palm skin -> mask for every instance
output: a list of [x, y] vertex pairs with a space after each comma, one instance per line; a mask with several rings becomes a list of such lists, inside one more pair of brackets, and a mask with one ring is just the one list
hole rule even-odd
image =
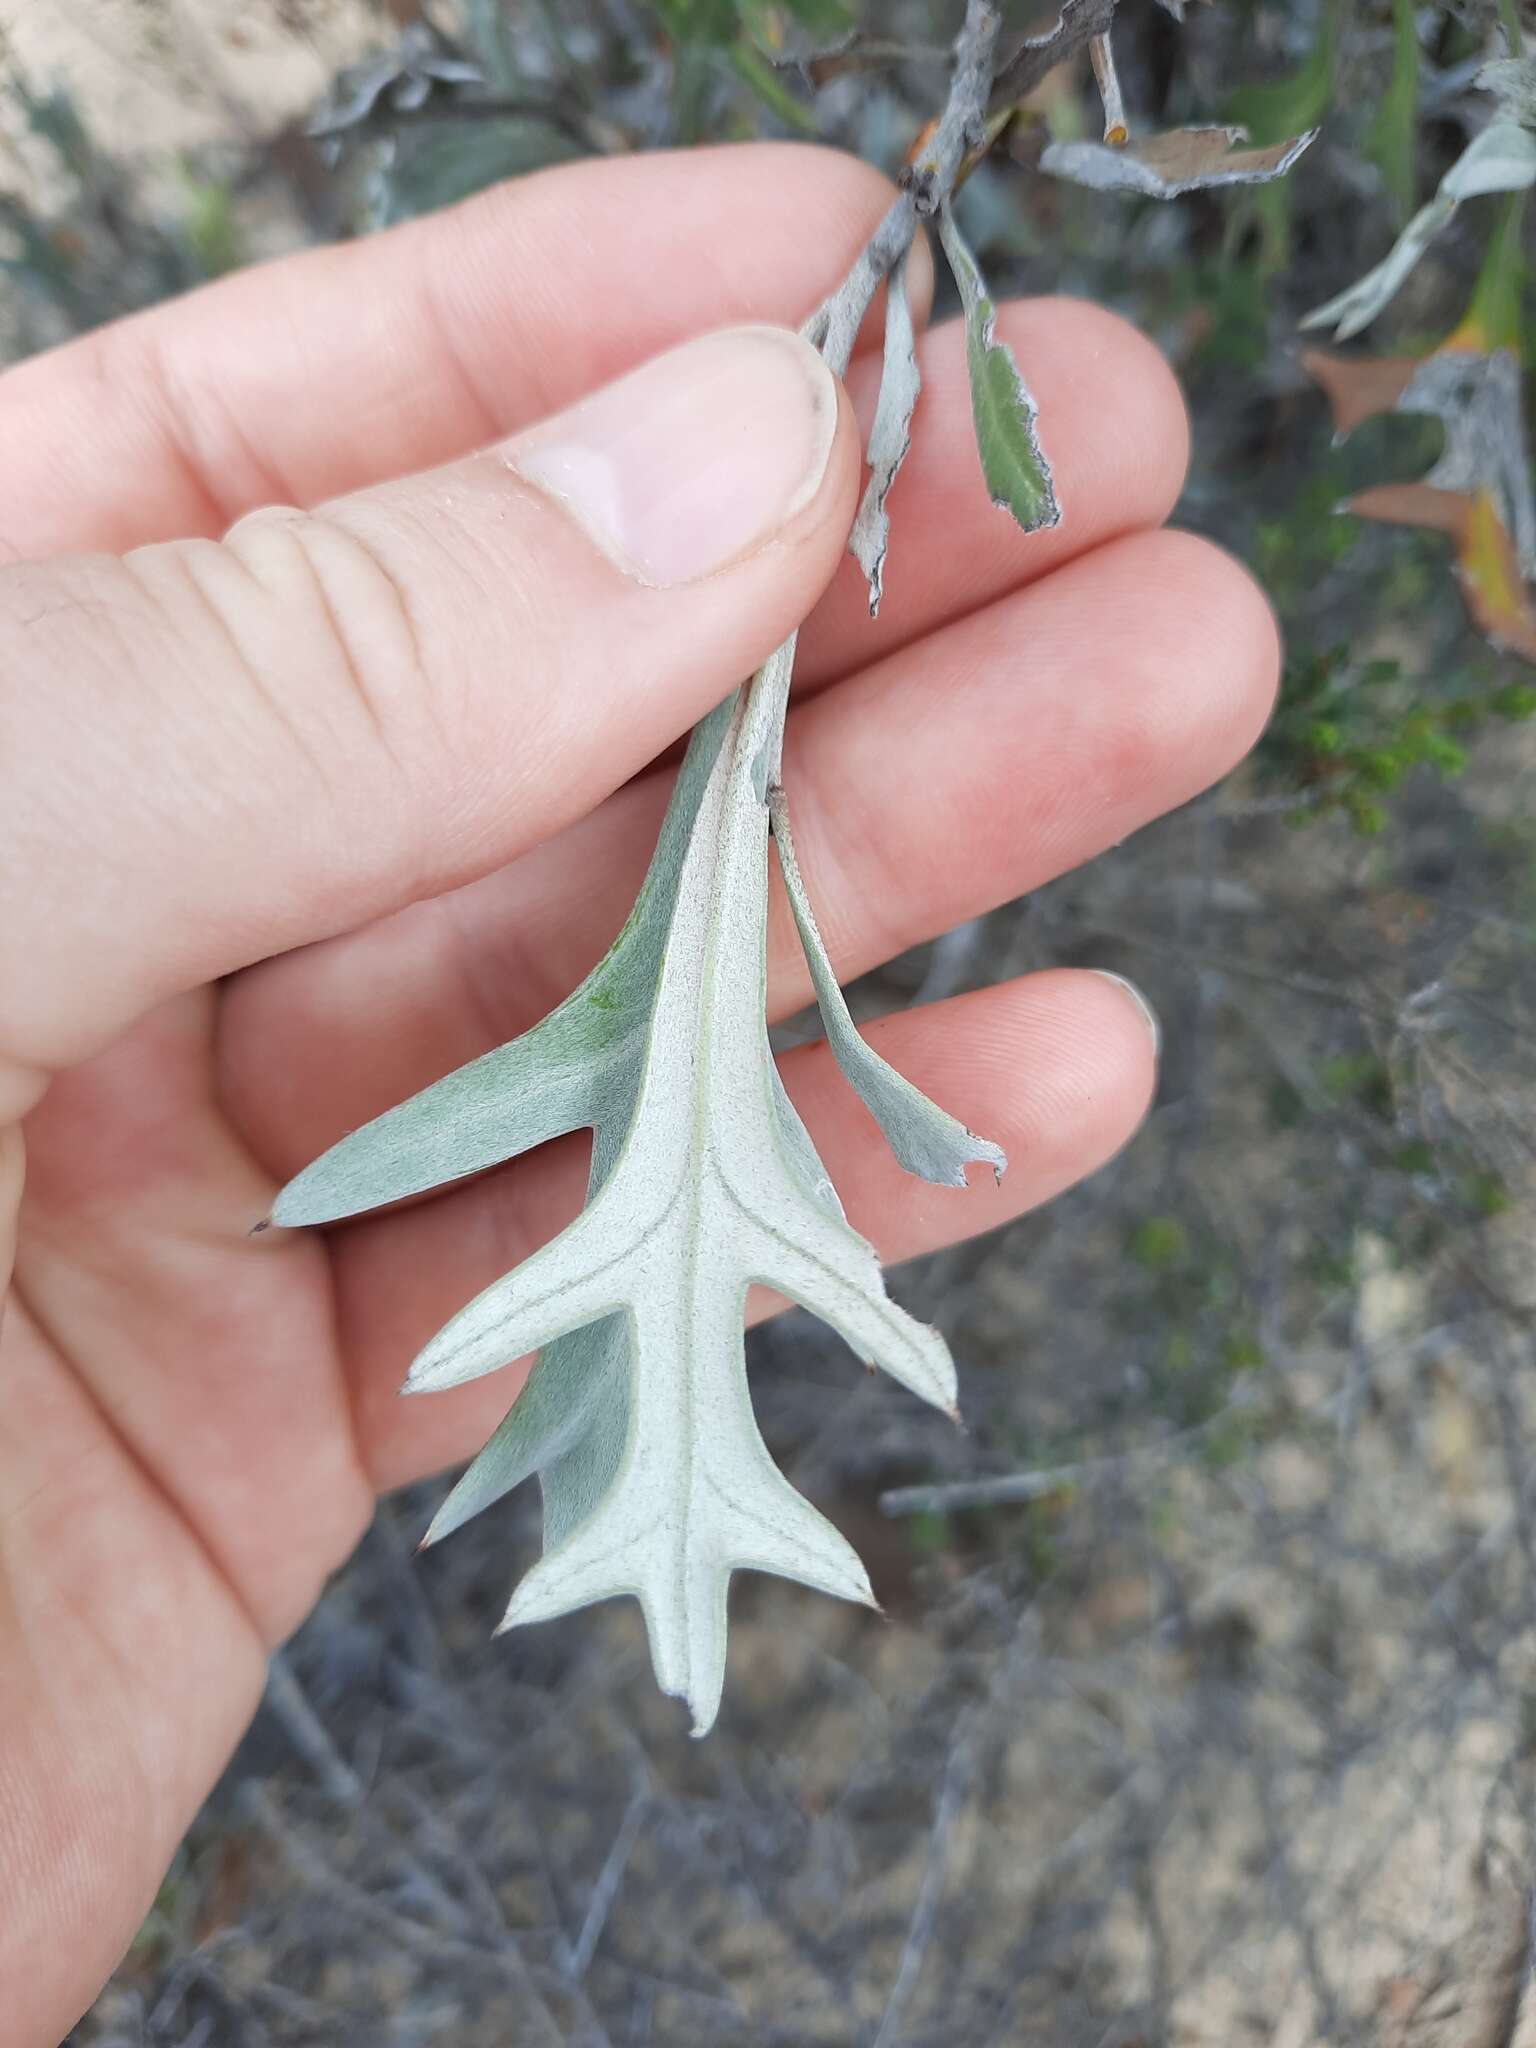
[[[665, 801], [666, 769], [647, 766], [814, 602], [786, 755], [805, 870], [844, 978], [1091, 855], [1224, 773], [1258, 733], [1275, 683], [1275, 639], [1262, 598], [1217, 550], [1158, 528], [1180, 488], [1186, 436], [1178, 393], [1149, 346], [1109, 315], [1063, 301], [1008, 307], [1001, 326], [1034, 385], [1066, 512], [1060, 531], [1023, 540], [986, 504], [969, 439], [959, 336], [928, 335], [917, 441], [895, 497], [887, 603], [873, 626], [840, 548], [858, 484], [857, 437], [845, 419], [822, 489], [767, 558], [728, 572], [724, 596], [615, 595], [557, 510], [533, 508], [532, 566], [625, 651], [640, 643], [646, 689], [597, 643], [511, 687], [496, 687], [523, 587], [490, 555], [506, 482], [479, 450], [697, 331], [752, 319], [793, 325], [839, 274], [886, 202], [874, 173], [821, 151], [755, 148], [591, 166], [544, 175], [371, 243], [290, 259], [36, 360], [0, 379], [0, 816], [0, 1266], [15, 1267], [0, 1334], [0, 1959], [16, 2048], [50, 2048], [89, 2001], [138, 1925], [176, 1843], [258, 1702], [267, 1653], [295, 1627], [366, 1525], [376, 1493], [470, 1454], [509, 1405], [519, 1368], [420, 1402], [396, 1398], [411, 1353], [459, 1305], [576, 1211], [585, 1147], [563, 1142], [465, 1188], [325, 1234], [249, 1233], [279, 1184], [344, 1130], [537, 1019], [595, 960], [627, 910]], [[1132, 1002], [1103, 977], [1059, 971], [885, 1021], [873, 1035], [887, 1058], [1014, 1162], [1002, 1186], [938, 1191], [902, 1176], [820, 1047], [791, 1054], [784, 1075], [859, 1228], [893, 1259], [996, 1225], [1094, 1169], [1129, 1137], [1150, 1099], [1155, 1046]], [[316, 506], [343, 493], [371, 548], [462, 518], [470, 542], [410, 569], [410, 658], [401, 669], [398, 587], [362, 592], [334, 664], [334, 595], [293, 576], [286, 529], [262, 518], [228, 557], [213, 541], [257, 505]], [[791, 925], [773, 905], [771, 1003], [785, 1015], [807, 996]], [[859, 359], [847, 383], [867, 423], [874, 366]], [[665, 258], [624, 222], [667, 219]], [[530, 718], [549, 744], [527, 761]]]

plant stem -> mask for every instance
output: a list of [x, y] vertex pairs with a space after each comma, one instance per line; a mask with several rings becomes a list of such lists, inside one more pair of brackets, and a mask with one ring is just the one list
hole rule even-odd
[[[1002, 14], [990, 0], [967, 0], [965, 19], [955, 44], [955, 66], [945, 107], [917, 161], [907, 167], [899, 194], [839, 287], [818, 308], [801, 330], [839, 378], [846, 372], [858, 332], [881, 283], [910, 248], [921, 221], [932, 217], [949, 200], [968, 158], [984, 142]], [[792, 634], [754, 676], [749, 714], [756, 724], [761, 707], [767, 783], [778, 782], [796, 635]]]

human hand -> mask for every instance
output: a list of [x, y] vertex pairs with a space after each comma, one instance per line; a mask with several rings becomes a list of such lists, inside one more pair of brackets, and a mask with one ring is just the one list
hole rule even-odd
[[[247, 1236], [279, 1184], [345, 1130], [536, 1020], [591, 965], [623, 918], [649, 853], [668, 778], [646, 767], [810, 610], [785, 754], [803, 866], [844, 978], [1089, 857], [1224, 773], [1261, 729], [1278, 667], [1268, 609], [1242, 572], [1204, 542], [1160, 532], [1186, 459], [1183, 408], [1161, 360], [1121, 321], [1065, 300], [1009, 306], [1000, 323], [1037, 397], [1065, 521], [1027, 540], [985, 500], [956, 328], [928, 336], [915, 446], [895, 495], [888, 596], [875, 624], [843, 546], [859, 486], [859, 446], [846, 401], [798, 340], [757, 330], [654, 362], [623, 396], [527, 430], [705, 329], [798, 321], [842, 272], [889, 198], [873, 171], [818, 151], [756, 146], [555, 170], [394, 233], [250, 272], [19, 367], [0, 385], [0, 1270], [14, 1273], [0, 1337], [0, 1971], [15, 2048], [50, 2048], [89, 2001], [136, 1929], [175, 1845], [259, 1701], [267, 1652], [295, 1627], [368, 1522], [375, 1494], [472, 1452], [512, 1399], [509, 1373], [407, 1405], [394, 1394], [420, 1341], [580, 1206], [585, 1147], [562, 1142], [464, 1188], [324, 1235]], [[1097, 1167], [1134, 1131], [1152, 1091], [1155, 1046], [1135, 1002], [1102, 976], [1056, 971], [889, 1019], [869, 1034], [895, 1066], [1012, 1159], [1006, 1180], [946, 1195], [903, 1175], [820, 1046], [789, 1055], [783, 1072], [857, 1226], [893, 1259], [999, 1224]], [[808, 997], [797, 939], [774, 905], [771, 1002], [783, 1015]], [[878, 364], [856, 359], [848, 388], [867, 419]]]

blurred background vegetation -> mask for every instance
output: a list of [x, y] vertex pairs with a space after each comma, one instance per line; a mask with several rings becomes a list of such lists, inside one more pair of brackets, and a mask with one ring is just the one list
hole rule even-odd
[[[1473, 625], [1445, 534], [1338, 512], [1355, 493], [1421, 478], [1440, 453], [1442, 425], [1389, 411], [1342, 441], [1302, 360], [1299, 318], [1373, 266], [1491, 111], [1475, 73], [1520, 27], [1513, 6], [1377, 0], [1191, 0], [1184, 22], [1153, 0], [1122, 0], [1114, 47], [1139, 126], [1242, 119], [1261, 144], [1321, 123], [1321, 137], [1282, 185], [1161, 204], [1049, 182], [1029, 168], [1042, 137], [1095, 133], [1087, 71], [1054, 74], [963, 197], [966, 228], [1000, 290], [1075, 290], [1120, 308], [1168, 350], [1190, 396], [1196, 460], [1178, 518], [1244, 555], [1279, 607], [1289, 651], [1282, 704], [1255, 760], [1223, 787], [1100, 861], [903, 959], [853, 992], [865, 1013], [1054, 963], [1117, 967], [1147, 988], [1165, 1024], [1163, 1076], [1150, 1124], [1123, 1159], [1043, 1214], [898, 1274], [902, 1297], [951, 1336], [970, 1433], [959, 1437], [794, 1314], [758, 1336], [753, 1390], [776, 1456], [864, 1550], [888, 1616], [881, 1621], [767, 1580], [741, 1582], [724, 1717], [702, 1746], [650, 1684], [637, 1617], [615, 1607], [490, 1643], [511, 1577], [535, 1552], [537, 1499], [517, 1497], [420, 1561], [409, 1554], [443, 1488], [400, 1496], [280, 1659], [259, 1722], [188, 1840], [132, 1953], [75, 2038], [81, 2048], [422, 2048], [563, 2043], [852, 2048], [1373, 2042], [1411, 2048], [1530, 2048], [1536, 1830], [1536, 1269], [1535, 668]], [[12, 358], [288, 245], [368, 231], [568, 157], [756, 134], [820, 137], [894, 168], [936, 100], [959, 0], [893, 0], [862, 19], [907, 54], [877, 69], [808, 63], [856, 25], [852, 0], [264, 0], [10, 1], [0, 67], [0, 347]], [[1496, 300], [1486, 346], [1529, 349], [1521, 203], [1468, 202], [1352, 356], [1424, 354]]]

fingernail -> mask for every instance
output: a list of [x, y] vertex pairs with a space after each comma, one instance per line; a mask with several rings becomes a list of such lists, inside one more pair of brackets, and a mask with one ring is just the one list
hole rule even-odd
[[815, 351], [797, 334], [770, 327], [747, 327], [704, 336], [656, 358], [507, 445], [504, 457], [521, 477], [561, 503], [623, 572], [648, 585], [663, 587], [705, 578], [767, 543], [813, 499], [822, 482], [837, 430], [837, 383]]
[[1136, 1008], [1151, 1038], [1155, 1057], [1160, 1057], [1162, 1038], [1160, 1022], [1148, 999], [1138, 987], [1124, 976], [1105, 970], [1090, 970], [1122, 990]]

